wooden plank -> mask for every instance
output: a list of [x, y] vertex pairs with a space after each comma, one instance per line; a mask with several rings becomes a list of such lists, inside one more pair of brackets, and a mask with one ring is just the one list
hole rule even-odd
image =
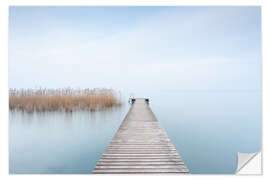
[[162, 163], [161, 161], [155, 162], [143, 162], [145, 161], [139, 162], [133, 161], [131, 164], [130, 161], [115, 162], [109, 161], [106, 162], [100, 161], [97, 164], [97, 166], [102, 166], [100, 165], [104, 166], [111, 165], [109, 166], [114, 165], [122, 166], [133, 165], [135, 166], [140, 165], [174, 165], [178, 164], [179, 165], [183, 165], [184, 163], [182, 161], [178, 162], [163, 161]]
[[[154, 168], [168, 169], [172, 168], [172, 169], [176, 168], [175, 164], [173, 165], [163, 165], [165, 164], [159, 165], [138, 165], [130, 164], [128, 165], [122, 166], [116, 165], [106, 166], [102, 165], [98, 165], [97, 164], [96, 169], [143, 169], [141, 168], [146, 169], [156, 169]], [[177, 165], [178, 168], [185, 168], [185, 166], [183, 165]]]
[[102, 159], [112, 159], [110, 158], [119, 159], [143, 159], [141, 158], [148, 159], [182, 159], [180, 158], [176, 155], [172, 156], [174, 155], [160, 156], [152, 156], [148, 155], [140, 156], [134, 156], [124, 155], [126, 156], [120, 155], [122, 156], [103, 156]]
[[118, 151], [120, 150], [126, 152], [130, 152], [135, 151], [137, 152], [144, 151], [148, 152], [146, 151], [169, 151], [167, 150], [172, 151], [176, 151], [176, 149], [175, 148], [167, 147], [169, 148], [163, 147], [164, 148], [158, 147], [154, 147], [150, 149], [151, 148], [137, 148], [133, 147], [135, 148], [118, 147], [111, 147], [106, 150], [111, 151]]
[[112, 140], [93, 171], [93, 173], [100, 174], [104, 174], [108, 173], [111, 174], [118, 173], [116, 174], [137, 173], [189, 173], [189, 171], [185, 164], [167, 135], [166, 131], [162, 128], [154, 115], [145, 99], [134, 99], [131, 107], [129, 111]]
[[139, 169], [133, 169], [129, 168], [131, 169], [95, 169], [93, 172], [93, 173], [98, 174], [125, 174], [130, 173], [134, 174], [139, 173], [153, 173], [157, 174], [162, 173], [187, 173], [189, 172], [188, 169], [180, 169], [182, 168], [176, 169], [177, 168], [173, 169], [172, 168], [166, 169], [160, 169], [156, 168], [152, 169], [143, 169], [145, 168]]

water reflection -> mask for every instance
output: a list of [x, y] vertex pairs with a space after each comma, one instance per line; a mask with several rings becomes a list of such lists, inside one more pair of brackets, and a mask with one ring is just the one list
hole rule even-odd
[[90, 173], [98, 160], [104, 151], [107, 145], [116, 131], [124, 117], [128, 109], [128, 105], [124, 105], [121, 107], [111, 108], [111, 109], [92, 112], [84, 111], [75, 111], [71, 113], [61, 112], [40, 112], [28, 113], [16, 110], [9, 113], [10, 125], [10, 173]]
[[181, 92], [178, 91], [174, 92], [159, 92], [151, 96], [153, 100], [151, 104], [153, 112], [155, 113], [163, 127], [165, 128], [170, 138], [178, 151], [184, 160], [191, 173], [208, 173], [212, 174], [229, 173], [234, 173], [237, 166], [237, 152], [256, 152], [261, 150], [261, 123], [262, 119], [261, 96], [261, 91], [222, 91], [218, 92], [208, 91], [189, 91]]

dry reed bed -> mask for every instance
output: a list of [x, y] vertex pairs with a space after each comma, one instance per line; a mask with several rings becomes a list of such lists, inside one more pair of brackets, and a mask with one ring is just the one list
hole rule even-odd
[[24, 90], [10, 89], [9, 92], [9, 106], [10, 110], [18, 109], [29, 112], [38, 111], [58, 111], [56, 110], [71, 112], [76, 109], [89, 110], [93, 111], [112, 107], [121, 105], [122, 103], [119, 96], [116, 92], [110, 89], [85, 89], [81, 90], [67, 89], [37, 89], [39, 90], [28, 89]]

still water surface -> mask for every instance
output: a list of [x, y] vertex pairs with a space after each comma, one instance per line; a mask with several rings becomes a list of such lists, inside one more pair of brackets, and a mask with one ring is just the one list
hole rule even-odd
[[[221, 92], [223, 91], [184, 91], [182, 92], [166, 91], [160, 92], [151, 92], [150, 99], [150, 106], [164, 128], [178, 151], [184, 160], [191, 173], [234, 173], [237, 166], [237, 152], [255, 152], [261, 150], [261, 93], [258, 91]], [[101, 156], [124, 118], [129, 108], [129, 104], [125, 104], [120, 108], [116, 108], [104, 111], [95, 112], [79, 111], [71, 113], [54, 112], [29, 114], [17, 111], [9, 113], [10, 127], [10, 173], [90, 173]]]

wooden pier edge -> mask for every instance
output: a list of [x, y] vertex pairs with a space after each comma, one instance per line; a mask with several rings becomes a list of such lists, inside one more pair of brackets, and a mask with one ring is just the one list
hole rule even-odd
[[157, 119], [149, 106], [149, 99], [141, 98], [131, 98], [131, 106], [122, 123], [101, 158], [97, 163], [92, 173], [95, 174], [134, 174], [143, 173], [147, 174], [152, 173], [156, 174], [165, 173], [179, 173], [184, 174], [189, 173], [188, 169], [172, 143], [171, 142], [165, 130], [160, 125]]

